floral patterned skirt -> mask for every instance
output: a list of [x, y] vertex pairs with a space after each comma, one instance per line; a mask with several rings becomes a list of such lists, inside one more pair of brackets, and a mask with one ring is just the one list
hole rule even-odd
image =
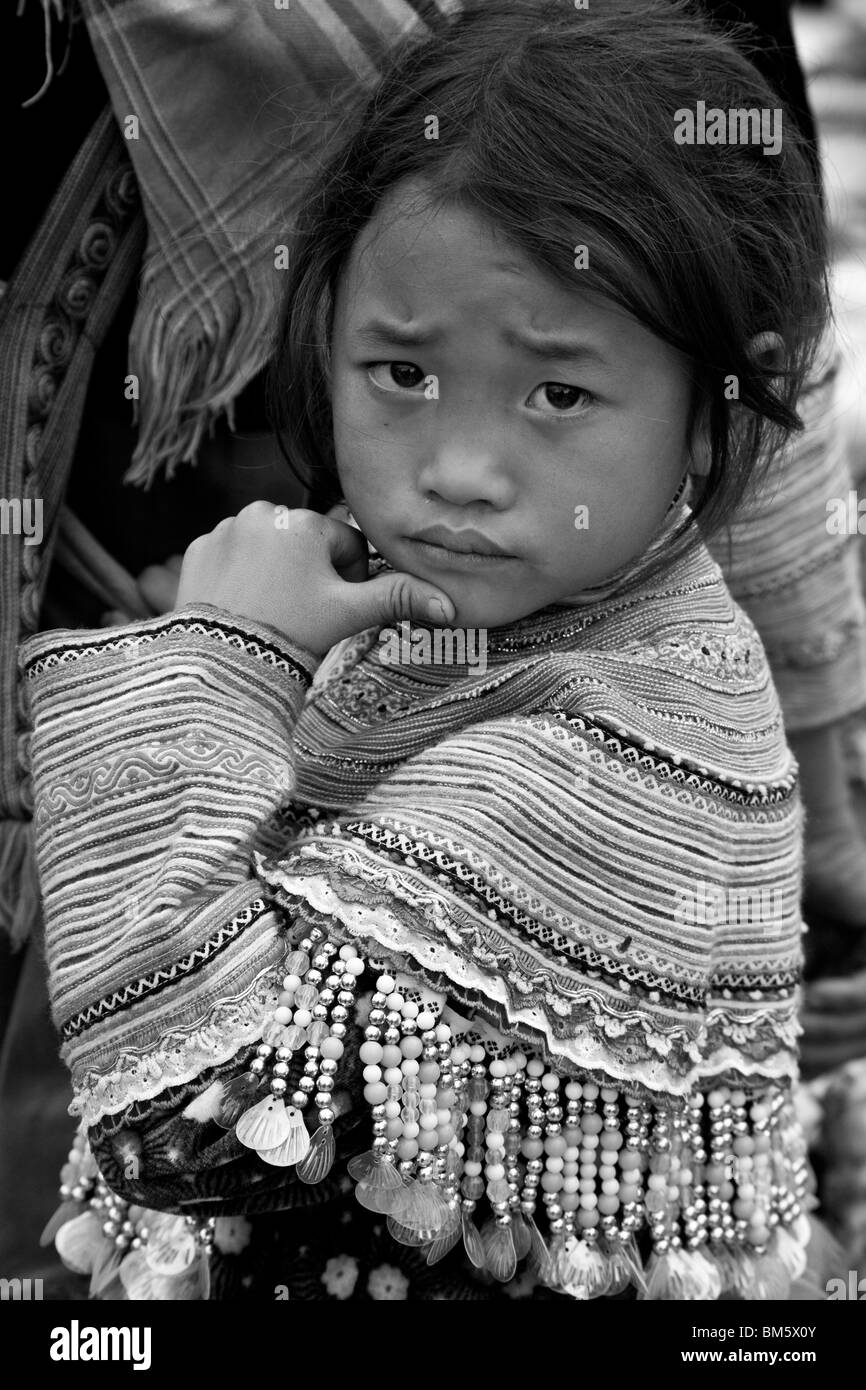
[[334, 1200], [311, 1208], [264, 1216], [219, 1218], [211, 1258], [211, 1299], [236, 1301], [287, 1300], [373, 1300], [377, 1301], [526, 1299], [572, 1301], [543, 1287], [528, 1270], [521, 1269], [513, 1280], [503, 1286], [471, 1266], [460, 1244], [438, 1262], [429, 1266], [424, 1252], [398, 1244], [387, 1231], [384, 1217], [369, 1213], [356, 1202], [351, 1181], [346, 1179], [347, 1189]]

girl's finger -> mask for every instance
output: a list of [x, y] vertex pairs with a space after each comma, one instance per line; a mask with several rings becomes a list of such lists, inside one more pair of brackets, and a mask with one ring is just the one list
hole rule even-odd
[[329, 513], [323, 520], [328, 528], [326, 535], [329, 556], [333, 568], [342, 579], [349, 583], [359, 583], [367, 580], [369, 573], [368, 546], [365, 538], [359, 530], [334, 517]]

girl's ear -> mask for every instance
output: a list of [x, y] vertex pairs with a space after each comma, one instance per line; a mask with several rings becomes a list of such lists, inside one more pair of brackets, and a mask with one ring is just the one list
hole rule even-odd
[[[748, 356], [754, 365], [765, 370], [781, 372], [785, 365], [785, 350], [784, 341], [778, 333], [767, 331], [756, 335], [749, 341]], [[694, 429], [689, 454], [689, 471], [696, 476], [708, 476], [711, 465], [711, 452], [708, 428], [707, 413], [703, 409]], [[735, 400], [732, 404], [732, 410], [735, 414], [740, 408]]]
[[706, 477], [710, 471], [712, 458], [706, 409], [702, 409], [699, 417], [694, 426], [690, 444], [688, 469], [689, 473], [697, 477]]
[[754, 365], [778, 374], [784, 370], [786, 357], [784, 340], [778, 333], [766, 331], [756, 335], [750, 340], [748, 354]]

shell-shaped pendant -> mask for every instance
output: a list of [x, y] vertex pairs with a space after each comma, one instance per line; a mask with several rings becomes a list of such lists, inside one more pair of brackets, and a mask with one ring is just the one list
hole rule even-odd
[[335, 1143], [332, 1125], [319, 1126], [312, 1137], [308, 1153], [297, 1166], [297, 1176], [300, 1181], [309, 1184], [315, 1184], [323, 1180], [331, 1170], [335, 1157]]
[[184, 1273], [193, 1263], [198, 1252], [195, 1238], [184, 1217], [162, 1214], [151, 1221], [150, 1233], [145, 1250], [146, 1263], [156, 1275], [168, 1277]]
[[652, 1254], [646, 1266], [646, 1290], [637, 1294], [640, 1301], [714, 1301], [721, 1295], [722, 1275], [715, 1263], [698, 1251], [671, 1250], [663, 1255]]
[[451, 1215], [451, 1209], [445, 1196], [434, 1182], [421, 1182], [416, 1180], [406, 1187], [397, 1205], [391, 1209], [398, 1224], [415, 1233], [425, 1243], [436, 1239], [447, 1225]]
[[795, 1237], [788, 1230], [781, 1226], [777, 1226], [774, 1235], [773, 1247], [774, 1251], [785, 1267], [792, 1281], [801, 1278], [806, 1269], [807, 1259], [805, 1249]]
[[522, 1260], [529, 1254], [532, 1242], [531, 1234], [528, 1227], [521, 1216], [517, 1215], [512, 1218], [512, 1233], [517, 1261]]
[[772, 1250], [753, 1259], [754, 1279], [751, 1288], [750, 1298], [757, 1300], [773, 1300], [786, 1301], [790, 1296], [791, 1277], [782, 1259]]
[[642, 1260], [633, 1236], [622, 1237], [610, 1249], [608, 1257], [610, 1277], [610, 1286], [607, 1293], [611, 1296], [622, 1293], [626, 1288], [633, 1286], [639, 1291], [646, 1289]]
[[55, 1247], [64, 1265], [75, 1273], [82, 1275], [91, 1275], [97, 1255], [104, 1241], [101, 1222], [94, 1211], [88, 1210], [60, 1227], [55, 1236]]
[[89, 1293], [89, 1298], [98, 1298], [118, 1276], [121, 1263], [126, 1252], [114, 1246], [113, 1242], [107, 1240], [102, 1249], [97, 1254], [92, 1272]]
[[119, 1270], [120, 1281], [130, 1301], [158, 1301], [162, 1296], [162, 1287], [164, 1283], [164, 1277], [157, 1274], [150, 1266], [143, 1249], [129, 1252], [121, 1264]]
[[427, 1262], [430, 1267], [443, 1258], [461, 1240], [462, 1234], [461, 1214], [459, 1205], [455, 1204], [451, 1209], [451, 1217], [442, 1229], [439, 1235], [430, 1245], [427, 1251]]
[[555, 1271], [564, 1292], [577, 1300], [586, 1301], [603, 1296], [609, 1290], [611, 1274], [608, 1257], [594, 1245], [572, 1237], [566, 1241], [564, 1248], [555, 1263]]
[[294, 1107], [287, 1107], [284, 1112], [289, 1124], [288, 1132], [279, 1145], [269, 1148], [256, 1146], [256, 1152], [262, 1160], [274, 1166], [285, 1167], [293, 1166], [305, 1158], [310, 1148], [310, 1137], [305, 1125], [302, 1112]]
[[39, 1243], [42, 1248], [54, 1242], [57, 1234], [61, 1228], [82, 1214], [82, 1202], [71, 1200], [64, 1200], [47, 1223], [40, 1237]]
[[236, 1124], [236, 1134], [239, 1141], [247, 1147], [259, 1152], [275, 1149], [281, 1145], [288, 1135], [292, 1125], [283, 1099], [270, 1094], [243, 1114]]
[[485, 1266], [491, 1275], [499, 1282], [506, 1282], [512, 1278], [516, 1272], [517, 1260], [512, 1231], [510, 1222], [501, 1224], [494, 1218], [484, 1226], [481, 1236], [484, 1250]]
[[530, 1233], [529, 1268], [534, 1271], [542, 1282], [546, 1282], [550, 1272], [551, 1256], [547, 1245], [534, 1219], [530, 1216], [525, 1216], [524, 1221]]
[[468, 1213], [464, 1209], [461, 1220], [463, 1241], [467, 1256], [474, 1267], [480, 1269], [485, 1267], [485, 1255], [484, 1246], [479, 1232]]
[[368, 1152], [352, 1160], [349, 1164], [349, 1173], [357, 1182], [355, 1193], [357, 1201], [366, 1209], [379, 1214], [392, 1214], [402, 1198], [407, 1181], [390, 1158], [386, 1158], [376, 1152]]
[[227, 1130], [234, 1128], [240, 1118], [252, 1105], [253, 1099], [261, 1084], [261, 1079], [252, 1073], [248, 1072], [232, 1079], [225, 1087], [223, 1096], [218, 1109], [213, 1118], [216, 1124]]
[[403, 1224], [394, 1215], [389, 1215], [386, 1223], [388, 1232], [392, 1239], [398, 1243], [413, 1248], [420, 1248], [428, 1243], [426, 1236], [414, 1229]]

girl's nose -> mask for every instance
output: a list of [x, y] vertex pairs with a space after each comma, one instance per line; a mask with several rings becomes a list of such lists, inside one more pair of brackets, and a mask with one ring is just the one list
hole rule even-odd
[[435, 450], [422, 467], [418, 477], [419, 489], [425, 497], [438, 498], [453, 505], [466, 506], [475, 503], [484, 503], [498, 510], [506, 508], [513, 502], [515, 491], [509, 472], [503, 462], [504, 451], [491, 439], [470, 441], [464, 438], [454, 438], [439, 442]]

